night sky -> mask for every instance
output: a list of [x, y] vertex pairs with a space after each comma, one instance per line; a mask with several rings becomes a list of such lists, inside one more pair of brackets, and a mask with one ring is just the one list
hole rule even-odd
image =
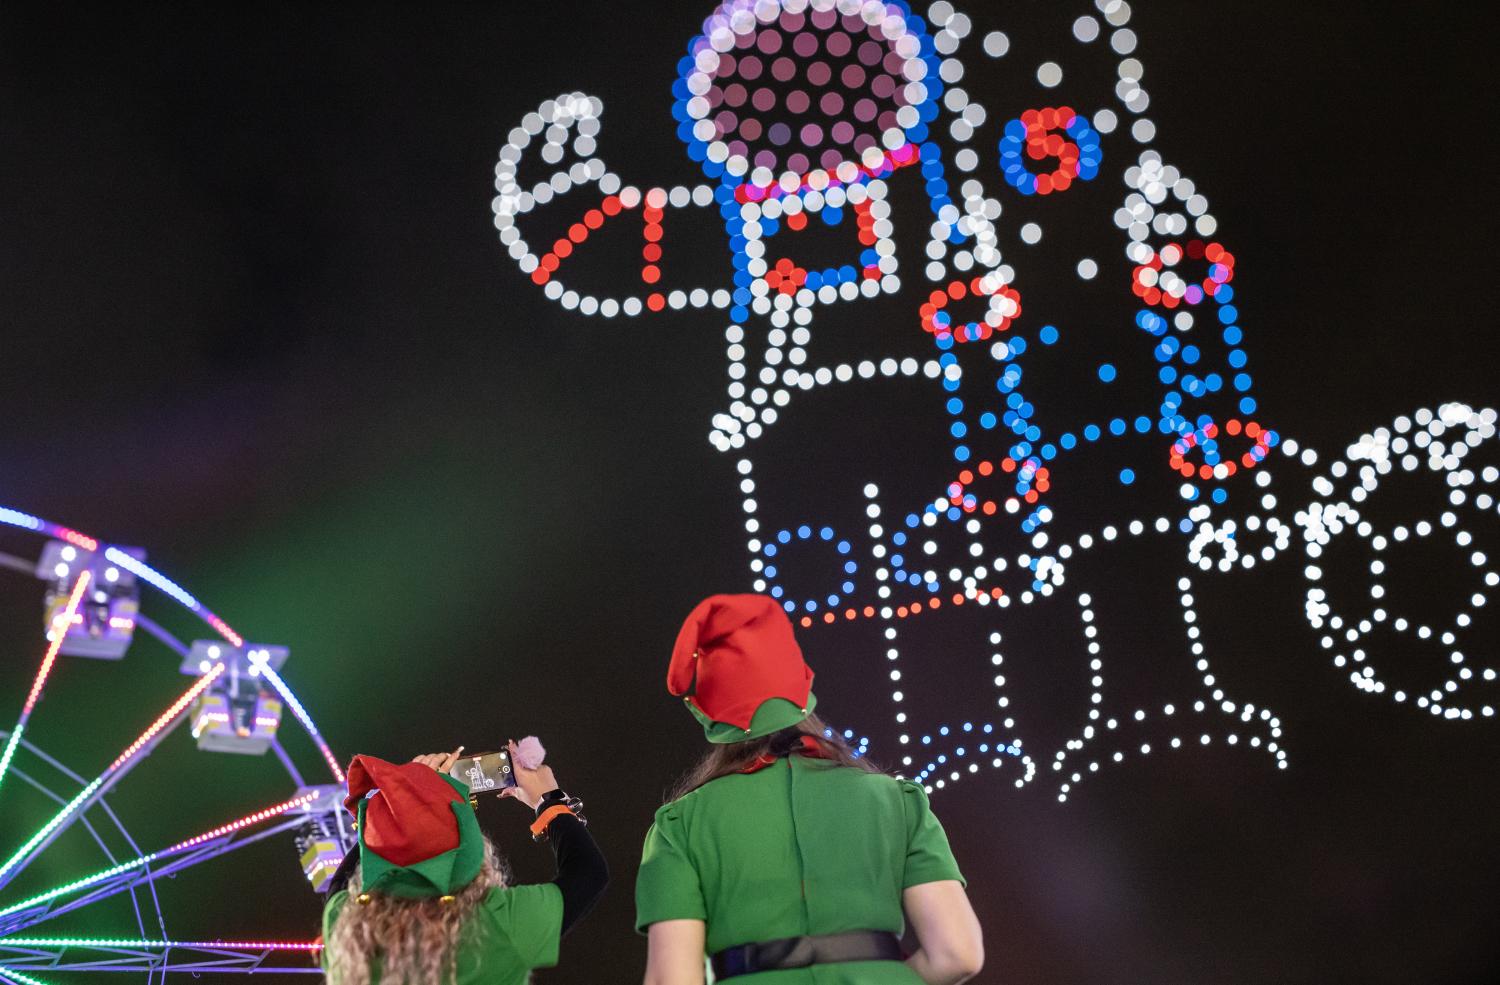
[[[0, 29], [0, 503], [134, 546], [252, 639], [291, 647], [285, 673], [342, 759], [363, 751], [391, 758], [537, 733], [567, 790], [580, 795], [615, 873], [609, 894], [540, 983], [636, 981], [645, 947], [632, 931], [634, 860], [661, 794], [701, 750], [701, 732], [662, 685], [675, 629], [699, 597], [750, 587], [734, 463], [704, 440], [724, 396], [723, 312], [693, 309], [642, 319], [587, 319], [546, 301], [497, 244], [490, 208], [495, 157], [509, 130], [544, 99], [577, 89], [605, 100], [600, 154], [625, 181], [645, 187], [702, 181], [674, 135], [670, 89], [677, 59], [711, 4], [4, 5]], [[1281, 718], [1290, 766], [1220, 744], [1107, 765], [1060, 804], [1050, 775], [1017, 791], [1012, 764], [934, 794], [987, 935], [986, 983], [1482, 983], [1500, 969], [1495, 721], [1447, 722], [1352, 688], [1301, 615], [1305, 585], [1294, 550], [1198, 598], [1227, 682]], [[1133, 16], [1161, 151], [1206, 193], [1237, 262], [1234, 283], [1266, 423], [1329, 455], [1397, 416], [1454, 399], [1485, 407], [1496, 399], [1486, 304], [1487, 222], [1495, 214], [1488, 34], [1464, 7], [1278, 3], [1139, 3]], [[893, 488], [947, 451], [907, 439], [945, 426], [937, 404], [853, 389], [758, 450], [767, 486], [791, 501], [881, 468]], [[28, 736], [91, 776], [188, 684], [168, 650], [140, 637], [123, 664], [65, 659]], [[1133, 555], [1079, 563], [1122, 667], [1123, 702], [1196, 693], [1186, 653], [1174, 591], [1183, 545], [1154, 541]], [[275, 761], [198, 753], [185, 732], [171, 737], [110, 799], [142, 849], [164, 845], [289, 794]], [[313, 937], [320, 909], [281, 838], [160, 886], [172, 937]], [[991, 112], [977, 146], [991, 194], [1008, 191], [994, 170], [998, 124], [1051, 96], [1018, 83], [1049, 50], [1067, 67], [1079, 48], [1066, 26], [1092, 5], [970, 3], [969, 89]], [[1130, 276], [1110, 214], [1124, 193], [1108, 168], [1031, 253], [1007, 230], [1028, 299], [1082, 329], [1096, 317], [1071, 266], [1090, 247], [1116, 295]], [[870, 737], [875, 759], [898, 766], [897, 728], [873, 630], [824, 635], [803, 634], [826, 719]], [[986, 651], [956, 613], [902, 657], [925, 723], [993, 713]], [[1076, 720], [1060, 675], [1079, 672], [1076, 615], [1055, 601], [1015, 614], [1016, 663], [1040, 668], [1043, 737]], [[9, 727], [41, 655], [40, 586], [6, 572], [0, 614], [0, 726]], [[1474, 570], [1450, 550], [1415, 556], [1397, 580], [1437, 614], [1474, 589]], [[1081, 524], [1179, 509], [1110, 479], [1058, 490]], [[549, 852], [531, 843], [516, 805], [486, 801], [480, 815], [523, 880], [548, 878]], [[92, 872], [104, 864], [91, 842], [72, 831], [6, 897]], [[663, 244], [697, 283], [730, 276], [721, 232], [708, 225]], [[0, 799], [0, 848], [9, 853], [48, 813], [12, 781]], [[135, 933], [126, 903], [60, 920], [49, 932]], [[602, 254], [583, 270], [605, 291], [635, 291], [640, 260]], [[1384, 664], [1420, 683], [1441, 679], [1440, 656], [1385, 650]], [[1115, 104], [1112, 92], [1082, 70], [1056, 93], [1081, 108]], [[548, 242], [592, 200], [588, 191], [537, 217], [536, 242]], [[1090, 375], [1094, 349], [1060, 349], [1050, 381]], [[923, 354], [912, 303], [880, 331]], [[1015, 63], [985, 59], [976, 42], [992, 29], [1011, 35]], [[1495, 627], [1480, 620], [1465, 648], [1482, 664], [1494, 659]], [[149, 595], [145, 608], [185, 637], [207, 633]], [[289, 719], [285, 744], [310, 778], [317, 754]], [[920, 256], [902, 258], [907, 300], [923, 291]], [[1122, 130], [1104, 141], [1107, 162], [1137, 153]], [[8, 532], [0, 550], [34, 554], [40, 542]]]

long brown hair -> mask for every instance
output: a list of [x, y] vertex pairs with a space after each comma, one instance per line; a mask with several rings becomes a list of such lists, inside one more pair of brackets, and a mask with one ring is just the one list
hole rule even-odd
[[680, 779], [667, 797], [669, 803], [718, 778], [743, 771], [762, 757], [780, 758], [790, 754], [809, 736], [817, 742], [824, 758], [842, 766], [878, 773], [884, 772], [866, 757], [856, 753], [839, 735], [815, 715], [811, 714], [799, 723], [766, 736], [735, 743], [713, 744], [694, 766]]
[[480, 906], [490, 889], [507, 885], [505, 869], [488, 837], [484, 838], [485, 859], [479, 874], [447, 902], [437, 899], [406, 899], [371, 893], [364, 903], [357, 902], [362, 890], [362, 873], [357, 866], [348, 887], [350, 899], [340, 913], [327, 940], [329, 980], [334, 985], [370, 985], [372, 958], [379, 958], [381, 966], [380, 985], [440, 985], [455, 979], [458, 940], [471, 914]]

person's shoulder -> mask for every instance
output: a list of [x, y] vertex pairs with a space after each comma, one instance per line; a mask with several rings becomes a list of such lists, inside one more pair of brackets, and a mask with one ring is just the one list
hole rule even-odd
[[658, 827], [678, 824], [705, 801], [714, 799], [714, 793], [709, 792], [723, 777], [711, 781], [661, 805], [656, 811], [653, 820]]

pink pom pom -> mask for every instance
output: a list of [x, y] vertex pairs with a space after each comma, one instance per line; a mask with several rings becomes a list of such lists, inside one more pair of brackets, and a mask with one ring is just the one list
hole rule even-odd
[[541, 766], [545, 757], [545, 750], [538, 738], [534, 736], [527, 736], [518, 742], [515, 756], [517, 764], [523, 768], [530, 770], [535, 770]]

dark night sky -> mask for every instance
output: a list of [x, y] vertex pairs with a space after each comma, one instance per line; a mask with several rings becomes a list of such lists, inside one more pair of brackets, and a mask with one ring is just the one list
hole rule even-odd
[[[703, 440], [723, 394], [721, 314], [698, 312], [601, 325], [546, 303], [496, 244], [489, 211], [495, 155], [508, 130], [543, 99], [577, 89], [605, 98], [601, 154], [625, 180], [646, 186], [698, 180], [673, 134], [669, 91], [677, 56], [711, 5], [661, 4], [103, 5], [7, 3], [0, 15], [0, 502], [151, 552], [151, 558], [251, 637], [292, 647], [287, 674], [342, 757], [362, 750], [390, 757], [539, 733], [568, 788], [583, 795], [616, 874], [610, 896], [539, 982], [630, 982], [645, 951], [630, 930], [635, 855], [660, 794], [699, 749], [696, 727], [661, 687], [677, 622], [703, 593], [747, 586], [732, 466]], [[1292, 768], [1277, 772], [1265, 755], [1193, 750], [1103, 770], [1061, 806], [1049, 781], [1017, 792], [1001, 775], [966, 782], [936, 797], [987, 932], [986, 983], [1481, 983], [1499, 967], [1494, 723], [1449, 723], [1357, 693], [1319, 651], [1301, 616], [1301, 582], [1291, 560], [1201, 608], [1232, 640], [1225, 660], [1246, 694], [1281, 714]], [[1298, 440], [1334, 453], [1363, 431], [1440, 400], [1494, 402], [1493, 351], [1484, 320], [1485, 224], [1495, 213], [1488, 33], [1463, 5], [1377, 7], [1281, 0], [1271, 3], [1139, 3], [1134, 18], [1163, 151], [1206, 191], [1239, 263], [1236, 274], [1263, 409]], [[35, 722], [34, 738], [87, 774], [185, 685], [165, 651], [145, 640], [119, 665], [66, 661]], [[284, 795], [271, 763], [199, 754], [178, 734], [112, 798], [143, 847], [166, 843]], [[318, 915], [287, 843], [273, 841], [164, 887], [173, 936], [312, 936]], [[868, 686], [854, 654], [810, 645], [829, 718], [871, 734], [877, 758], [896, 756], [884, 681]], [[22, 695], [37, 660], [37, 587], [12, 577], [4, 593], [0, 694]], [[1181, 632], [1176, 611], [1152, 607], [1144, 557], [1104, 575], [1101, 603], [1136, 641]], [[486, 803], [481, 814], [523, 878], [543, 878], [546, 859], [507, 804]], [[975, 36], [1001, 28], [1020, 41], [1061, 16], [1044, 5], [974, 3]], [[0, 842], [17, 844], [40, 807], [17, 800], [0, 809]], [[79, 858], [48, 856], [35, 888], [99, 866], [79, 841]], [[124, 910], [56, 929], [106, 934], [134, 928]], [[986, 91], [994, 125], [1039, 96]], [[317, 763], [303, 739], [287, 739], [306, 773]], [[790, 457], [777, 475], [795, 489], [802, 464]], [[1493, 655], [1497, 637], [1487, 627], [1471, 647]], [[3, 550], [36, 549], [7, 533]], [[1108, 92], [1067, 97], [1103, 106]]]

